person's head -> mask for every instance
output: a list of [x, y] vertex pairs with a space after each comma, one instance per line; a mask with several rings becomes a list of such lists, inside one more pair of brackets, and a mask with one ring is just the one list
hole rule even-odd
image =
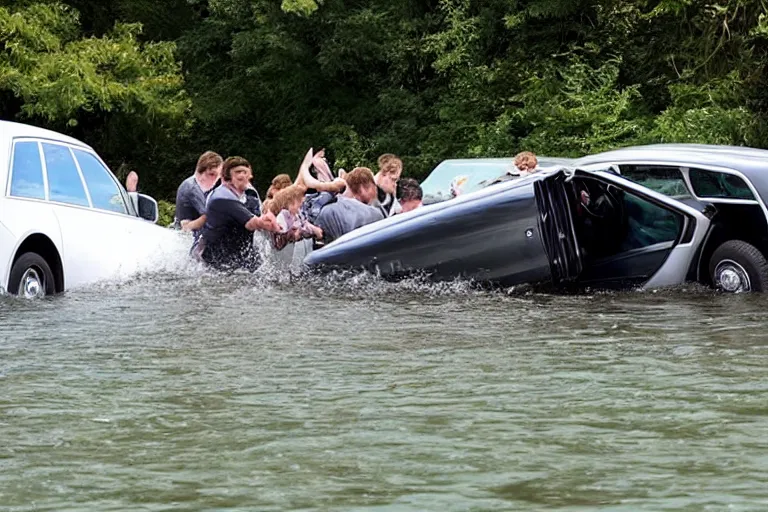
[[378, 162], [379, 171], [375, 177], [376, 184], [386, 193], [394, 195], [396, 192], [397, 186], [403, 167], [402, 162], [398, 157], [393, 154], [384, 154], [379, 157]]
[[292, 185], [292, 180], [288, 174], [279, 174], [273, 179], [269, 188], [266, 195], [266, 199], [272, 199], [276, 193], [280, 190], [284, 189]]
[[306, 190], [305, 188], [299, 185], [291, 185], [276, 192], [274, 198], [269, 204], [270, 209], [275, 215], [279, 214], [281, 210], [288, 210], [291, 214], [296, 215], [298, 214], [301, 208]]
[[237, 190], [242, 193], [248, 188], [252, 175], [252, 171], [250, 163], [244, 157], [234, 156], [226, 159], [223, 163], [221, 177], [223, 182], [229, 183]]
[[517, 154], [514, 159], [514, 164], [521, 173], [525, 174], [529, 173], [534, 172], [538, 164], [535, 154], [529, 151], [525, 151]]
[[422, 206], [423, 192], [418, 181], [412, 178], [403, 178], [398, 183], [398, 199], [402, 209], [402, 212], [407, 212]]
[[345, 174], [344, 179], [347, 185], [347, 193], [365, 204], [369, 204], [375, 199], [377, 194], [376, 189], [376, 185], [372, 171], [368, 168], [362, 167], [358, 167]]
[[198, 159], [195, 172], [198, 177], [204, 177], [208, 181], [215, 182], [218, 178], [222, 168], [223, 159], [220, 155], [212, 151], [206, 151]]

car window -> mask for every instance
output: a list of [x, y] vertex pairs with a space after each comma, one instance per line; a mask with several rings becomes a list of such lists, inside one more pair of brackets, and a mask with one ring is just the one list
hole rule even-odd
[[622, 251], [637, 249], [664, 242], [670, 242], [676, 240], [680, 234], [684, 223], [682, 214], [667, 209], [641, 197], [635, 195], [630, 192], [625, 192], [623, 200], [628, 222], [627, 235], [622, 244]]
[[90, 206], [76, 166], [68, 147], [54, 144], [43, 143], [43, 151], [45, 158], [47, 172], [49, 193], [49, 200], [69, 204], [83, 206]]
[[504, 175], [509, 171], [515, 169], [511, 159], [507, 160], [497, 159], [499, 160], [457, 161], [445, 161], [438, 165], [421, 184], [423, 194], [429, 203], [443, 201], [451, 198], [450, 187], [451, 183], [454, 179], [463, 182], [462, 193], [465, 194], [480, 189], [491, 181]]
[[10, 193], [10, 196], [39, 199], [45, 199], [45, 193], [42, 167], [38, 144], [36, 141], [19, 141], [14, 144], [14, 146]]
[[745, 181], [740, 177], [735, 175], [714, 171], [691, 168], [689, 172], [690, 181], [696, 195], [700, 197], [720, 198], [754, 200], [755, 198], [752, 192]]
[[693, 197], [687, 187], [680, 167], [676, 166], [642, 165], [621, 165], [620, 169], [623, 176], [647, 188], [676, 199], [688, 199]]
[[91, 198], [92, 203], [95, 208], [121, 213], [127, 213], [127, 207], [118, 187], [109, 170], [105, 168], [97, 158], [92, 154], [85, 151], [74, 149], [75, 156], [79, 165]]

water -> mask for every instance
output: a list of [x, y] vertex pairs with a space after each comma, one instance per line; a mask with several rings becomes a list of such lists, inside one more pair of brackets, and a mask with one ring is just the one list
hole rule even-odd
[[223, 277], [192, 270], [181, 273], [166, 272], [80, 289], [43, 302], [0, 299], [0, 509], [5, 511], [80, 510], [369, 510], [374, 511], [563, 510], [764, 510], [768, 505], [768, 338], [765, 334], [767, 295], [724, 296], [701, 288], [577, 296], [477, 291], [463, 283], [432, 287], [415, 282], [384, 284], [366, 276], [293, 283], [289, 277], [240, 276]]

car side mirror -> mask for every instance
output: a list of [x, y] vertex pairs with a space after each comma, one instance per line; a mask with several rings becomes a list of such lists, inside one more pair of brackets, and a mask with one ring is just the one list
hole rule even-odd
[[155, 223], [159, 220], [159, 209], [158, 204], [155, 199], [147, 195], [134, 192], [128, 192], [129, 195], [139, 216], [143, 219]]

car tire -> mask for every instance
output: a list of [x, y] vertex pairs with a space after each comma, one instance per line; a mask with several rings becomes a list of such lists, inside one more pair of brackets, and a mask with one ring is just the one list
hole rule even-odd
[[709, 264], [709, 273], [713, 284], [716, 288], [730, 293], [749, 292], [761, 292], [768, 291], [768, 262], [760, 250], [749, 243], [739, 240], [731, 240], [722, 244], [714, 251]]
[[26, 298], [39, 298], [55, 294], [55, 284], [53, 272], [44, 258], [38, 254], [33, 252], [26, 252], [16, 259], [11, 269], [9, 280], [8, 291], [11, 294]]

